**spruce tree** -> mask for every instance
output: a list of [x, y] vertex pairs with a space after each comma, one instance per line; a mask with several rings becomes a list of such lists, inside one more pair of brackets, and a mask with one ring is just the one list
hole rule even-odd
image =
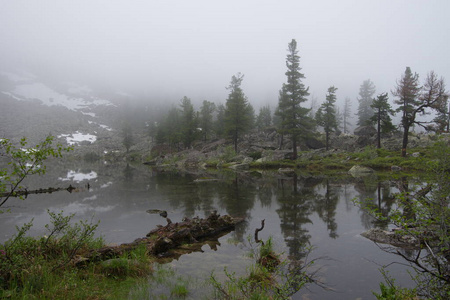
[[237, 152], [237, 145], [239, 137], [242, 133], [249, 129], [252, 124], [252, 111], [254, 114], [253, 108], [249, 104], [245, 95], [241, 87], [244, 76], [239, 73], [233, 76], [232, 77], [230, 84], [227, 88], [230, 92], [226, 102], [225, 109], [225, 114], [224, 118], [225, 124], [225, 130], [228, 135], [232, 138], [234, 144], [235, 152]]
[[259, 131], [260, 130], [261, 131], [268, 127], [270, 127], [272, 123], [272, 118], [270, 106], [264, 106], [260, 108], [259, 113], [256, 120], [256, 125]]
[[351, 125], [351, 124], [349, 121], [349, 120], [351, 116], [351, 102], [350, 98], [346, 97], [345, 99], [344, 106], [344, 111], [342, 115], [343, 119], [343, 131], [345, 134], [349, 133], [349, 129]]
[[326, 150], [330, 149], [329, 148], [329, 138], [331, 133], [337, 130], [338, 125], [336, 117], [336, 111], [335, 107], [336, 97], [336, 90], [338, 89], [333, 86], [328, 89], [328, 93], [325, 101], [320, 107], [316, 113], [316, 121], [318, 125], [323, 127], [326, 135]]
[[313, 124], [312, 120], [308, 115], [310, 109], [301, 106], [301, 103], [307, 101], [307, 97], [309, 94], [308, 90], [302, 82], [305, 77], [301, 72], [300, 63], [300, 59], [297, 48], [297, 43], [295, 39], [293, 39], [288, 45], [288, 53], [286, 59], [287, 70], [285, 74], [287, 78], [287, 82], [284, 84], [280, 93], [279, 102], [277, 112], [281, 119], [281, 123], [279, 130], [282, 135], [286, 134], [290, 135], [292, 142], [293, 154], [292, 158], [297, 159], [297, 143], [300, 138], [304, 138], [310, 135], [312, 130]]
[[369, 79], [364, 81], [360, 87], [358, 102], [359, 102], [357, 114], [358, 118], [357, 125], [362, 126], [368, 125], [372, 116], [373, 115], [373, 111], [371, 107], [373, 96], [376, 90], [374, 83]]
[[377, 148], [381, 148], [381, 133], [387, 133], [395, 129], [395, 127], [392, 123], [391, 117], [390, 116], [395, 114], [395, 111], [391, 107], [388, 101], [388, 94], [384, 93], [377, 96], [377, 98], [373, 100], [371, 107], [374, 111], [374, 115], [370, 118], [371, 121], [376, 124], [377, 130]]
[[203, 140], [206, 141], [208, 136], [212, 130], [213, 124], [213, 114], [216, 108], [214, 103], [206, 100], [204, 100], [202, 105], [200, 109], [200, 125], [202, 129]]
[[185, 96], [180, 100], [181, 116], [181, 134], [183, 143], [185, 148], [189, 148], [194, 140], [196, 132], [197, 124], [197, 120], [192, 103], [190, 98]]

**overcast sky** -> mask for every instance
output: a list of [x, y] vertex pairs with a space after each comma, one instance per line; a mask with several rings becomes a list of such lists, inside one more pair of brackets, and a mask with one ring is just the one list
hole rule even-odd
[[149, 97], [169, 97], [176, 101], [185, 95], [195, 100], [225, 101], [231, 76], [241, 71], [245, 76], [242, 86], [250, 102], [256, 106], [270, 104], [274, 107], [277, 103], [278, 91], [285, 80], [287, 45], [293, 39], [297, 39], [302, 70], [306, 77], [304, 82], [319, 102], [323, 101], [328, 87], [334, 84], [338, 89], [337, 95], [340, 102], [346, 97], [356, 99], [361, 83], [370, 78], [376, 85], [377, 93], [390, 92], [408, 65], [424, 79], [430, 69], [450, 81], [450, 0], [397, 0], [261, 1], [228, 0], [224, 1], [169, 1], [70, 0], [36, 1], [0, 0], [0, 68], [31, 71], [40, 75], [45, 74], [63, 81], [74, 81], [94, 85], [101, 84], [105, 87], [134, 94], [145, 92]]

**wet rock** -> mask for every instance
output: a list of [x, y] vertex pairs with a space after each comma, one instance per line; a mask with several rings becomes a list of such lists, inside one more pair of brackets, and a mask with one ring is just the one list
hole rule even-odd
[[249, 164], [245, 163], [241, 163], [243, 164], [238, 164], [230, 165], [229, 168], [230, 168], [237, 171], [242, 170], [248, 170], [249, 168]]
[[295, 170], [291, 168], [279, 168], [278, 171], [278, 173], [283, 174], [289, 176], [294, 176], [295, 174]]
[[395, 231], [388, 231], [377, 228], [373, 228], [361, 234], [362, 236], [371, 240], [375, 242], [384, 244], [388, 244], [399, 247], [416, 248], [420, 246], [419, 242], [416, 238], [411, 235], [401, 234]]
[[374, 170], [368, 167], [358, 165], [354, 165], [348, 172], [348, 173], [355, 177], [362, 176], [374, 173]]

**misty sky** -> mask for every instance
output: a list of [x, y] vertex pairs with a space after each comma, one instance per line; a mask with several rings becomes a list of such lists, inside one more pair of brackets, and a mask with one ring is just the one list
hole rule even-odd
[[377, 93], [390, 92], [408, 65], [424, 79], [428, 71], [433, 70], [440, 76], [444, 76], [450, 87], [450, 24], [449, 20], [450, 0], [398, 0], [260, 1], [194, 1], [120, 1], [116, 0], [98, 1], [69, 1], [62, 0], [44, 1], [0, 0], [0, 70], [25, 71], [63, 81], [74, 82], [135, 94], [144, 94], [151, 98], [168, 98], [177, 101], [185, 95], [196, 101], [206, 100], [225, 102], [230, 77], [238, 72], [245, 74], [243, 88], [250, 102], [256, 106], [270, 104], [275, 107], [280, 87], [285, 80], [287, 45], [294, 38], [298, 42], [302, 71], [306, 77], [304, 81], [320, 104], [324, 99], [327, 89], [331, 84], [338, 88], [337, 96], [341, 103], [345, 97], [356, 99], [361, 83], [369, 78], [376, 84]]

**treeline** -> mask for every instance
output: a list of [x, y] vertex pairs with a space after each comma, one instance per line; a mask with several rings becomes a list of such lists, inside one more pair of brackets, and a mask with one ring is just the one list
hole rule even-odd
[[[193, 142], [200, 140], [205, 141], [216, 138], [231, 138], [236, 151], [238, 141], [247, 131], [275, 128], [281, 137], [281, 148], [285, 137], [291, 140], [294, 160], [297, 156], [297, 145], [307, 138], [316, 135], [319, 130], [325, 133], [325, 142], [327, 149], [330, 145], [330, 134], [350, 133], [352, 115], [350, 99], [346, 97], [342, 109], [337, 108], [336, 95], [337, 87], [331, 86], [328, 90], [324, 101], [317, 107], [315, 98], [308, 108], [305, 104], [309, 95], [309, 88], [303, 84], [304, 75], [301, 71], [296, 39], [293, 39], [288, 45], [286, 60], [286, 81], [279, 90], [278, 103], [273, 111], [270, 106], [262, 106], [257, 114], [249, 102], [241, 86], [245, 75], [239, 73], [232, 76], [228, 88], [229, 93], [224, 105], [204, 100], [199, 109], [195, 110], [190, 98], [184, 96], [177, 106], [173, 106], [168, 112], [147, 124], [148, 132], [154, 143], [167, 145], [178, 150], [191, 147]], [[374, 126], [378, 133], [377, 143], [380, 148], [381, 134], [403, 129], [402, 155], [406, 155], [409, 131], [415, 125], [423, 127], [425, 130], [440, 133], [449, 131], [450, 110], [448, 96], [443, 78], [439, 78], [433, 71], [428, 74], [423, 84], [420, 84], [418, 73], [413, 73], [408, 66], [391, 92], [396, 109], [391, 108], [388, 91], [375, 96], [376, 89], [374, 84], [370, 79], [363, 81], [359, 91], [356, 126]], [[429, 114], [433, 110], [436, 116], [433, 120], [425, 121], [418, 120], [419, 115]], [[391, 117], [397, 113], [401, 114], [401, 122], [397, 126], [392, 123]]]

